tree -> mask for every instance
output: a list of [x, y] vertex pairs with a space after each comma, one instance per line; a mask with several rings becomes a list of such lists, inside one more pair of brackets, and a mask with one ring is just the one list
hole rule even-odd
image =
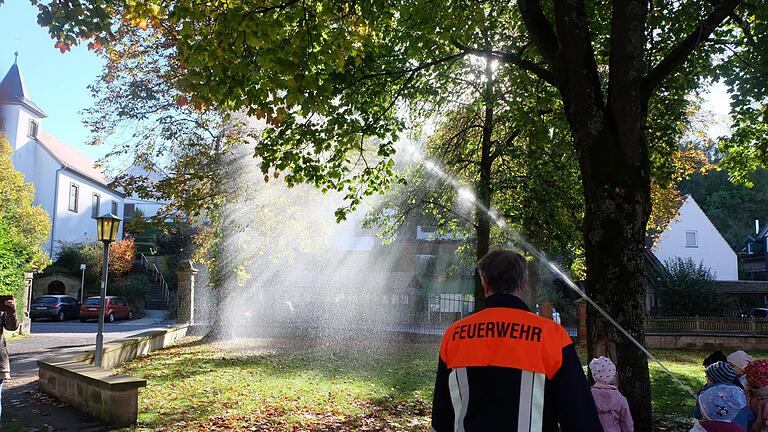
[[656, 276], [658, 280], [656, 291], [659, 301], [660, 312], [667, 315], [691, 316], [696, 315], [714, 315], [720, 312], [722, 308], [722, 302], [716, 288], [714, 276], [709, 268], [700, 263], [696, 263], [690, 258], [685, 259], [677, 257], [664, 262], [667, 271], [659, 272]]
[[[40, 4], [39, 22], [48, 27], [63, 52], [82, 37], [106, 45], [114, 39], [113, 24], [120, 20], [161, 29], [166, 40], [173, 40], [179, 57], [180, 87], [203, 104], [234, 112], [242, 110], [267, 120], [270, 125], [257, 145], [264, 173], [274, 168], [285, 171], [288, 183], [309, 182], [324, 188], [342, 189], [353, 206], [364, 196], [389, 187], [393, 174], [391, 156], [403, 125], [398, 100], [425, 101], [438, 93], [457, 61], [474, 56], [491, 57], [510, 67], [519, 68], [554, 87], [559, 94], [579, 163], [585, 203], [584, 238], [588, 292], [642, 343], [643, 315], [645, 227], [651, 212], [651, 179], [653, 171], [666, 171], [668, 155], [688, 103], [686, 97], [711, 79], [720, 78], [744, 95], [733, 100], [738, 130], [727, 150], [732, 155], [761, 156], [765, 91], [761, 66], [765, 64], [766, 4], [735, 0], [693, 0], [684, 3], [629, 0], [607, 2], [519, 0], [514, 6], [506, 2], [335, 2], [330, 0], [270, 2], [182, 2], [101, 0]], [[598, 316], [589, 315], [590, 355], [609, 354], [622, 370], [620, 386], [629, 399], [639, 432], [651, 430], [650, 395], [647, 362], [642, 354]], [[481, 30], [490, 19], [505, 22], [507, 37], [490, 45]], [[368, 138], [379, 142], [378, 157], [370, 161], [358, 151]], [[746, 168], [754, 167], [754, 157], [746, 157]]]
[[15, 170], [13, 163], [13, 152], [4, 134], [0, 134], [0, 294], [13, 294], [17, 300], [17, 311], [23, 311], [25, 307], [24, 288], [24, 273], [38, 270], [47, 265], [49, 259], [42, 246], [48, 239], [50, 228], [48, 215], [42, 208], [33, 204], [34, 196], [34, 187], [30, 184], [25, 184], [23, 174]]
[[729, 182], [729, 170], [715, 170], [702, 174], [695, 175], [681, 185], [681, 190], [692, 195], [700, 205], [711, 221], [733, 249], [737, 252], [743, 248], [745, 240], [749, 235], [755, 233], [755, 220], [759, 220], [762, 227], [768, 220], [768, 173], [762, 169], [745, 177], [753, 185], [749, 187]]
[[[454, 96], [440, 104], [442, 113], [435, 132], [426, 139], [426, 156], [431, 159], [427, 167], [416, 168], [405, 175], [403, 184], [396, 186], [377, 207], [369, 219], [369, 225], [385, 226], [382, 233], [385, 238], [393, 237], [409, 217], [419, 217], [436, 226], [441, 233], [456, 235], [469, 241], [458, 249], [467, 264], [474, 263], [487, 253], [492, 246], [504, 246], [511, 240], [495, 223], [494, 216], [503, 219], [505, 224], [549, 252], [573, 262], [580, 247], [580, 215], [583, 211], [578, 171], [564, 118], [556, 106], [556, 95], [542, 83], [515, 69], [494, 70], [492, 58], [480, 62], [468, 62], [462, 71], [454, 71], [453, 89], [444, 93]], [[447, 173], [465, 184], [464, 190], [457, 190], [453, 184], [438, 181], [428, 166], [436, 160]], [[525, 292], [527, 304], [535, 305], [538, 263], [532, 262], [529, 290]], [[482, 309], [484, 292], [477, 273], [475, 279], [475, 310]], [[413, 157], [420, 158], [421, 149], [412, 149]]]

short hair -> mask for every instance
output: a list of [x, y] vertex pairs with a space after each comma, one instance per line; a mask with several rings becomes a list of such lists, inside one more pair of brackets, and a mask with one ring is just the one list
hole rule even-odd
[[511, 250], [503, 249], [498, 249], [489, 252], [478, 261], [477, 268], [480, 276], [484, 279], [488, 289], [494, 293], [505, 293], [509, 294], [521, 290], [527, 282], [527, 263], [525, 258], [518, 253]]
[[720, 351], [715, 351], [709, 355], [704, 359], [702, 364], [705, 368], [715, 363], [720, 362], [727, 362], [727, 357]]

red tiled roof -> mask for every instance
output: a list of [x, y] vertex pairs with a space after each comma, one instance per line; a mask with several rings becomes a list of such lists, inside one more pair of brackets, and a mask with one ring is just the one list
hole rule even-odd
[[83, 176], [100, 184], [108, 187], [109, 183], [109, 178], [96, 166], [94, 161], [85, 155], [51, 135], [50, 135], [39, 129], [36, 139], [39, 144], [45, 149], [62, 165], [69, 169], [78, 173]]

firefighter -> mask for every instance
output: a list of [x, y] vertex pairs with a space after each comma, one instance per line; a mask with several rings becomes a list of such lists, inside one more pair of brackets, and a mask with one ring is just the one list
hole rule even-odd
[[519, 296], [527, 283], [526, 260], [519, 254], [509, 250], [493, 250], [482, 258], [477, 265], [486, 296], [485, 309], [455, 323], [446, 330], [442, 340], [433, 402], [432, 430], [437, 432], [556, 431], [590, 432], [602, 430], [588, 383], [572, 342], [564, 328], [554, 322], [531, 313]]

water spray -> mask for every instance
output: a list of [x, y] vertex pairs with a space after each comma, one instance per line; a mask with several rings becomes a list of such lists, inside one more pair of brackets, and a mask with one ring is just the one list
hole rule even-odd
[[488, 208], [477, 200], [471, 190], [441, 169], [434, 161], [424, 158], [412, 144], [408, 149], [411, 156], [415, 163], [420, 163], [430, 172], [453, 187], [464, 201], [472, 204], [488, 215], [493, 222], [515, 243], [533, 255], [545, 265], [574, 292], [588, 303], [631, 342], [641, 350], [648, 358], [654, 362], [692, 397], [697, 398], [696, 393], [681, 380], [622, 326], [615, 320], [600, 306], [593, 300], [561, 269], [542, 252], [522, 237], [522, 235], [510, 228], [496, 210]]

